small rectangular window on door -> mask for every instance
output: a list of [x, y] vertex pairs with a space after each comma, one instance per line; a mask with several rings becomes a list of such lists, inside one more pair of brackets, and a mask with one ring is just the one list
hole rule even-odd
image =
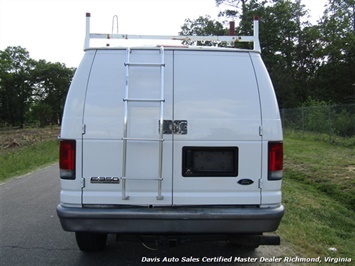
[[183, 147], [182, 152], [182, 176], [187, 177], [234, 177], [238, 176], [238, 147]]

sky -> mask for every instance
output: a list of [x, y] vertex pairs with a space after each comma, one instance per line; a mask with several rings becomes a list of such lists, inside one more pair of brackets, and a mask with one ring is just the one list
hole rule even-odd
[[[84, 53], [83, 49], [85, 32], [85, 12], [91, 12], [91, 33], [111, 33], [113, 16], [118, 15], [118, 33], [134, 34], [177, 35], [186, 18], [195, 19], [200, 16], [209, 15], [216, 20], [219, 10], [215, 4], [215, 0], [0, 0], [0, 51], [9, 46], [20, 46], [24, 48], [30, 53], [30, 57], [36, 60], [43, 59], [49, 62], [62, 62], [68, 67], [77, 67]], [[322, 16], [326, 0], [301, 0], [310, 11], [311, 16], [310, 21], [313, 25]], [[116, 33], [116, 23], [113, 31]]]

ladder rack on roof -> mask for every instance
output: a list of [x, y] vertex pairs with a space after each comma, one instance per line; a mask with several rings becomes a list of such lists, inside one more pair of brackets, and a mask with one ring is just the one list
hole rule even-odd
[[86, 32], [85, 39], [84, 50], [90, 48], [90, 39], [114, 39], [149, 40], [169, 40], [192, 41], [199, 41], [203, 42], [206, 41], [233, 42], [253, 42], [253, 49], [256, 51], [261, 52], [260, 44], [259, 39], [259, 22], [258, 17], [254, 17], [254, 22], [253, 29], [254, 31], [253, 36], [187, 36], [179, 35], [175, 36], [171, 35], [138, 35], [120, 34], [98, 33], [90, 33], [90, 13], [86, 13]]

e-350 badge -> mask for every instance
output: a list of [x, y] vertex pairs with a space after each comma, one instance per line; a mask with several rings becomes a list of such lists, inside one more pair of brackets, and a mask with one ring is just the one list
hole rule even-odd
[[120, 182], [120, 178], [118, 177], [91, 177], [90, 180], [91, 183], [109, 184], [119, 184]]

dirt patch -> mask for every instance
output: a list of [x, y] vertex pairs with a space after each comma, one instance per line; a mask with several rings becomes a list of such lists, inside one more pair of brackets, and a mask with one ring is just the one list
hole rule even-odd
[[0, 150], [16, 149], [19, 148], [30, 145], [34, 143], [57, 138], [59, 134], [60, 128], [56, 126], [41, 128], [36, 128], [14, 129], [0, 129]]

